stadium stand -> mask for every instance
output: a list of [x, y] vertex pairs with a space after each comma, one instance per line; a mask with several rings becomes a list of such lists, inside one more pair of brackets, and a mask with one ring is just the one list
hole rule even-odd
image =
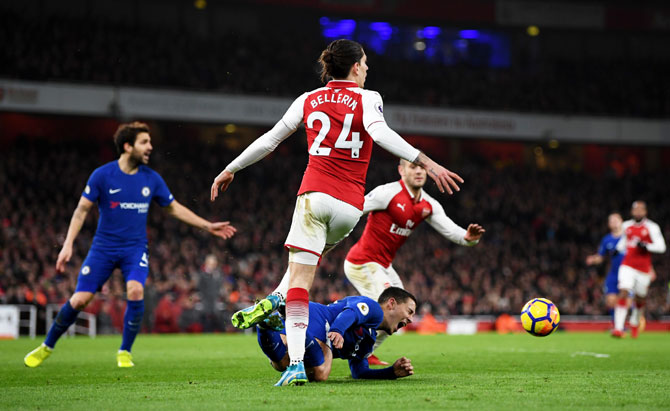
[[[470, 249], [455, 247], [422, 225], [393, 262], [409, 290], [431, 306], [437, 316], [515, 313], [530, 296], [551, 295], [563, 314], [605, 314], [601, 284], [603, 272], [585, 266], [583, 262], [606, 230], [606, 216], [612, 209], [627, 212], [630, 202], [642, 194], [650, 204], [650, 217], [662, 224], [666, 238], [670, 236], [670, 207], [662, 199], [666, 185], [664, 168], [649, 172], [632, 167], [618, 171], [616, 157], [599, 174], [582, 169], [540, 169], [532, 160], [516, 164], [493, 161], [465, 153], [457, 168], [467, 182], [467, 189], [453, 197], [440, 196], [432, 186], [428, 188], [444, 205], [449, 216], [462, 225], [476, 221], [488, 229], [481, 246]], [[239, 175], [221, 203], [209, 203], [209, 185], [217, 170], [237, 153], [220, 144], [208, 142], [187, 126], [181, 135], [171, 124], [154, 125], [155, 151], [150, 164], [161, 173], [177, 198], [202, 216], [232, 221], [239, 231], [231, 241], [216, 240], [171, 219], [157, 209], [150, 214], [149, 231], [152, 278], [147, 287], [145, 330], [159, 332], [200, 331], [204, 322], [197, 310], [201, 291], [197, 286], [197, 273], [207, 253], [218, 256], [224, 278], [220, 299], [222, 311], [220, 329], [228, 329], [228, 314], [272, 290], [285, 271], [286, 254], [283, 247], [299, 182], [306, 158], [301, 134], [280, 145], [279, 152]], [[90, 171], [115, 157], [109, 137], [102, 135], [60, 143], [28, 135], [6, 143], [0, 155], [0, 191], [5, 194], [0, 201], [2, 266], [0, 270], [0, 303], [30, 303], [42, 307], [49, 303], [62, 303], [74, 288], [77, 272], [96, 227], [90, 217], [75, 245], [75, 254], [66, 275], [56, 275], [54, 265], [70, 217]], [[361, 225], [321, 263], [312, 291], [314, 301], [327, 302], [354, 292], [341, 270], [347, 250], [361, 234]], [[99, 329], [111, 331], [120, 327], [124, 310], [123, 285], [118, 271], [88, 310], [99, 315]], [[650, 291], [649, 312], [654, 319], [670, 309], [667, 299], [667, 259], [657, 259], [659, 277]], [[368, 181], [369, 188], [396, 178], [395, 160], [377, 153], [371, 166]]]

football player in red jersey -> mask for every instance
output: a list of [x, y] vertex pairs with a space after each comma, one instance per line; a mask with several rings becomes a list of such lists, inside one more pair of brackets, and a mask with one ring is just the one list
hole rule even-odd
[[623, 223], [623, 233], [617, 245], [617, 250], [625, 254], [618, 275], [619, 300], [615, 310], [615, 328], [612, 332], [612, 336], [620, 338], [624, 336], [624, 328], [627, 312], [632, 302], [630, 295], [635, 297], [630, 319], [631, 334], [633, 338], [637, 338], [639, 330], [640, 319], [645, 303], [648, 290], [653, 274], [651, 258], [651, 253], [664, 253], [666, 249], [666, 244], [659, 225], [647, 218], [647, 207], [645, 201], [636, 201], [632, 204], [631, 213], [633, 219]]
[[286, 286], [254, 305], [233, 315], [232, 323], [239, 328], [248, 328], [263, 320], [279, 307], [282, 300], [286, 301], [286, 336], [291, 363], [276, 385], [301, 385], [307, 382], [303, 364], [305, 333], [308, 323], [308, 295], [320, 257], [349, 234], [362, 215], [366, 174], [374, 141], [392, 154], [424, 167], [442, 192], [453, 193], [463, 181], [461, 177], [439, 165], [404, 140], [386, 124], [383, 113], [383, 102], [379, 93], [364, 89], [368, 69], [367, 58], [361, 45], [355, 41], [341, 39], [330, 43], [320, 56], [321, 78], [327, 86], [303, 94], [295, 100], [283, 117], [273, 128], [251, 144], [216, 177], [211, 188], [211, 201], [215, 200], [220, 191], [225, 191], [233, 180], [235, 173], [263, 158], [304, 123], [308, 142], [309, 161], [299, 190], [291, 227], [285, 245], [289, 252], [289, 280]]
[[[455, 243], [466, 246], [472, 246], [478, 243], [485, 230], [479, 224], [470, 224], [466, 230], [454, 223], [445, 213], [441, 204], [422, 190], [427, 178], [425, 169], [420, 166], [401, 159], [397, 170], [402, 178], [398, 181], [379, 186], [366, 195], [363, 212], [369, 214], [363, 235], [348, 253], [344, 263], [344, 270], [347, 277], [361, 295], [376, 299], [388, 286], [403, 287], [402, 281], [392, 266], [392, 262], [398, 250], [405, 242], [414, 229], [425, 220], [444, 237]], [[371, 365], [389, 365], [372, 354], [368, 359]], [[384, 341], [388, 334], [378, 331], [375, 349]]]

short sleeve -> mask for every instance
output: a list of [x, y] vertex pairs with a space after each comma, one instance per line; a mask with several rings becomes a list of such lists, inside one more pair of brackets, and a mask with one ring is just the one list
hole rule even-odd
[[385, 119], [383, 113], [383, 101], [381, 96], [378, 92], [368, 90], [363, 92], [362, 98], [363, 108], [363, 125], [366, 130], [373, 124], [381, 122], [385, 124]]
[[154, 172], [154, 177], [156, 181], [153, 199], [162, 207], [168, 206], [170, 204], [174, 201], [174, 198], [162, 177], [158, 173]]
[[598, 255], [603, 256], [605, 256], [607, 252], [607, 250], [606, 243], [607, 239], [606, 237], [601, 240], [598, 250]]
[[300, 126], [303, 121], [304, 111], [304, 104], [308, 93], [304, 93], [295, 100], [291, 105], [282, 118], [282, 120], [286, 126], [290, 129], [294, 131]]
[[99, 198], [100, 194], [102, 190], [102, 173], [100, 169], [96, 169], [91, 175], [88, 180], [83, 192], [81, 195], [92, 202], [97, 202]]
[[384, 314], [379, 304], [375, 301], [366, 297], [360, 297], [347, 301], [347, 307], [355, 312], [356, 316], [356, 324], [365, 327], [376, 328], [382, 322]]

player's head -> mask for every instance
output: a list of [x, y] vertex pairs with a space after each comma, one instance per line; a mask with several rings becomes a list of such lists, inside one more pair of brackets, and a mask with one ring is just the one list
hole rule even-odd
[[621, 214], [617, 212], [612, 212], [608, 217], [608, 225], [609, 229], [613, 232], [620, 231], [622, 226], [623, 220]]
[[320, 74], [322, 82], [326, 83], [330, 79], [342, 80], [346, 79], [354, 81], [363, 89], [368, 69], [367, 62], [367, 58], [362, 46], [357, 42], [345, 39], [340, 39], [332, 42], [323, 50], [318, 60], [321, 66]]
[[403, 159], [400, 159], [400, 162], [398, 166], [398, 170], [401, 177], [406, 186], [412, 189], [418, 189], [423, 187], [426, 182], [427, 176], [426, 170], [420, 166]]
[[204, 266], [205, 273], [206, 272], [210, 273], [213, 271], [218, 267], [218, 259], [216, 255], [214, 254], [208, 254], [205, 259]]
[[147, 124], [135, 121], [137, 122], [125, 123], [120, 125], [114, 135], [114, 142], [119, 155], [128, 155], [131, 161], [137, 164], [148, 164], [150, 154], [152, 150], [151, 139], [149, 133], [149, 128]]
[[634, 220], [638, 222], [645, 218], [647, 215], [647, 207], [645, 202], [640, 200], [636, 200], [638, 201], [633, 202], [631, 209], [631, 214]]
[[399, 329], [412, 322], [417, 306], [417, 300], [410, 292], [398, 287], [388, 287], [382, 293], [378, 299], [378, 301], [384, 313], [384, 319], [378, 328], [390, 334], [394, 333]]

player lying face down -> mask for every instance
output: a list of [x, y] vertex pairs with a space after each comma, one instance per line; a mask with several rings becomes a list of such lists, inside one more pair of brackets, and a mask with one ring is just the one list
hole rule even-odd
[[[351, 296], [327, 305], [310, 302], [309, 323], [306, 335], [305, 365], [308, 378], [312, 381], [325, 381], [330, 374], [333, 357], [348, 360], [352, 377], [356, 379], [393, 379], [413, 375], [413, 366], [408, 358], [402, 357], [395, 361], [392, 366], [382, 369], [370, 369], [367, 357], [373, 350], [377, 329], [384, 330], [391, 335], [411, 322], [416, 311], [417, 302], [413, 295], [399, 287], [389, 287], [382, 293], [377, 302], [365, 296]], [[282, 373], [290, 363], [286, 345], [286, 338], [281, 318], [276, 315], [266, 320], [258, 326], [258, 341], [261, 348], [271, 361], [272, 366]]]

